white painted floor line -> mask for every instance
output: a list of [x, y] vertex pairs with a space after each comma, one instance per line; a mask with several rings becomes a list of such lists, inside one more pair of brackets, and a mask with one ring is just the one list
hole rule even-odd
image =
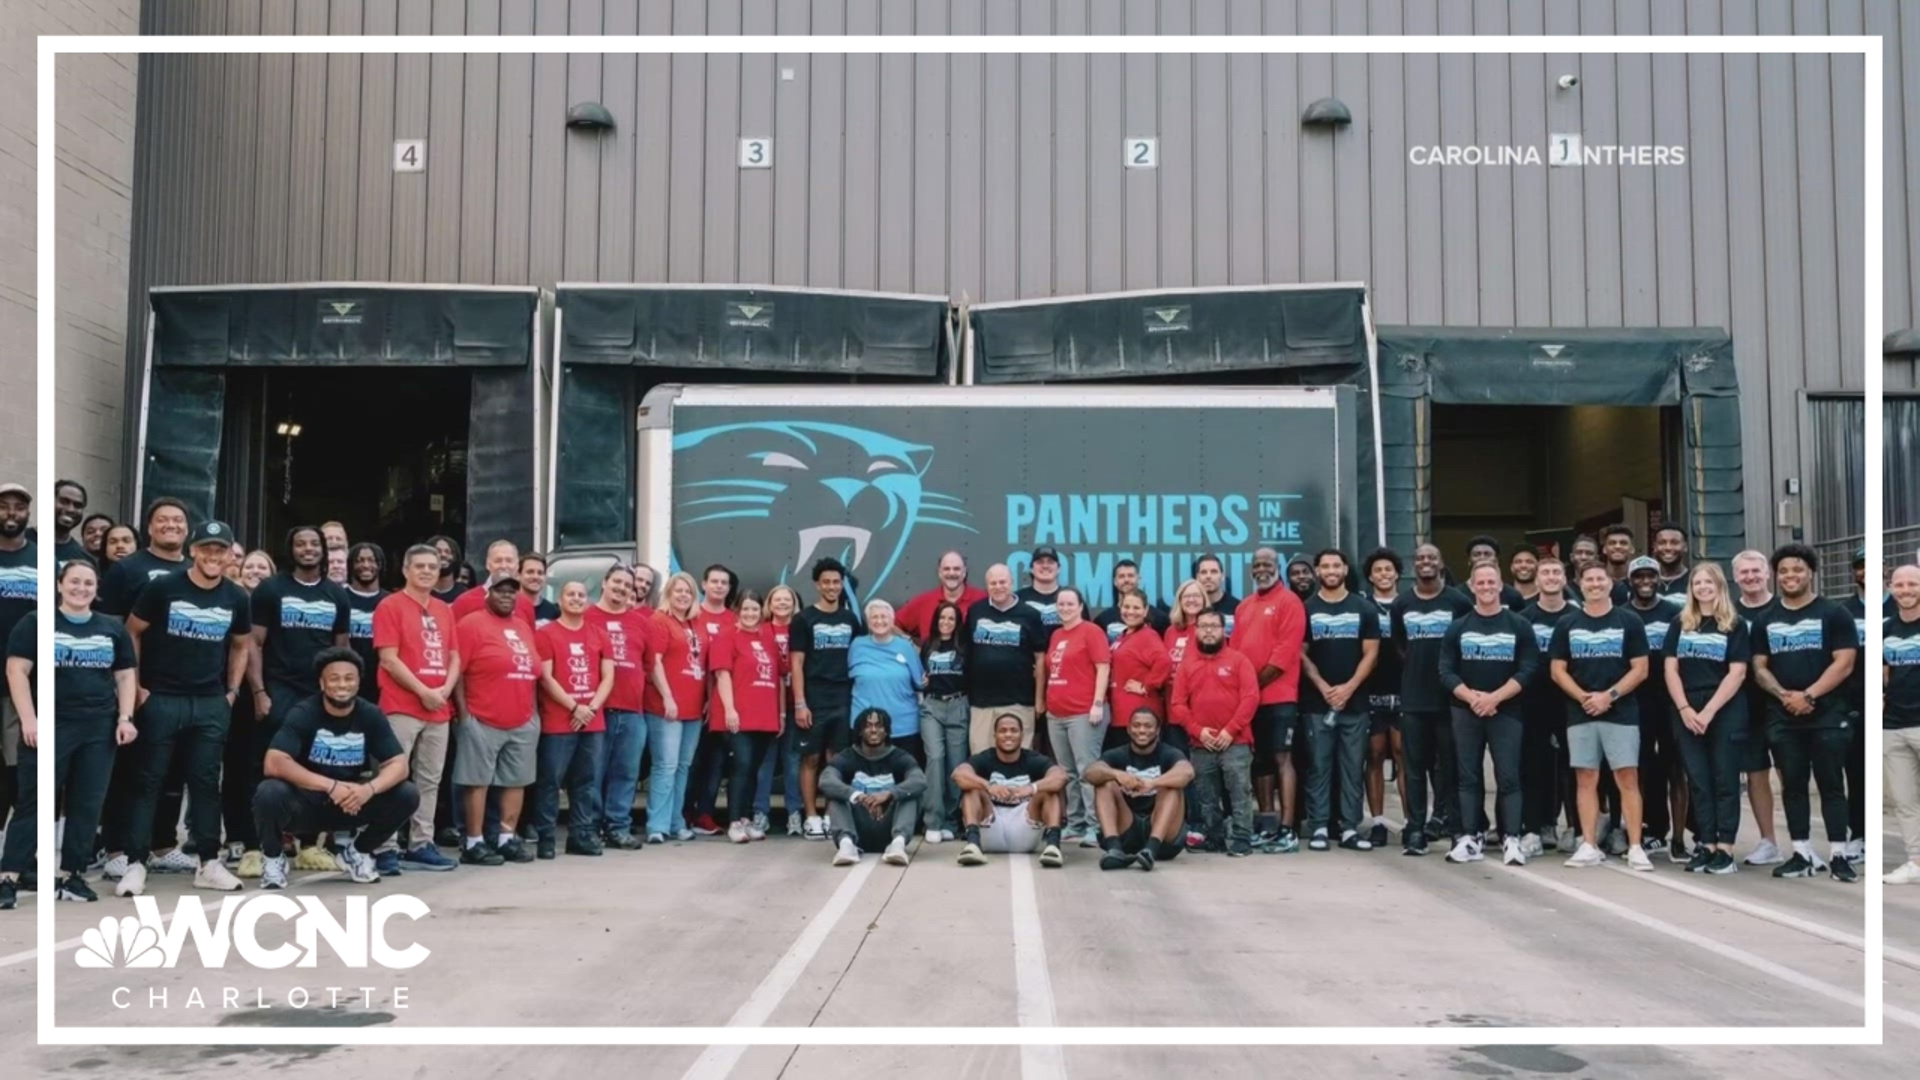
[[[819, 951], [879, 862], [870, 856], [854, 866], [788, 950], [727, 1022], [727, 1027], [758, 1027], [764, 1025]], [[742, 1045], [708, 1047], [684, 1075], [684, 1080], [720, 1080], [729, 1075], [748, 1048]]]
[[[1034, 876], [1033, 862], [1030, 857], [1010, 856], [1008, 860], [1017, 1001], [1017, 1022], [1022, 1027], [1052, 1027], [1057, 1025], [1055, 1000], [1048, 968]], [[1021, 1080], [1064, 1080], [1066, 1073], [1064, 1051], [1056, 1045], [1026, 1045], [1021, 1048]]]
[[[1737, 912], [1864, 952], [1866, 943], [1863, 937], [1782, 911], [1728, 896], [1722, 893], [1674, 879], [1671, 874], [1636, 872], [1622, 866], [1603, 864], [1603, 868], [1624, 876], [1696, 898]], [[1782, 882], [1790, 889], [1796, 882]]]
[[[117, 910], [126, 915], [133, 914], [131, 902], [127, 899], [114, 896], [111, 891], [114, 882], [102, 878], [96, 885], [101, 886], [102, 900], [93, 906], [74, 905], [89, 914], [98, 911], [110, 913]], [[329, 880], [343, 876], [339, 870], [314, 873], [296, 880], [292, 883], [297, 889], [311, 883]], [[36, 948], [0, 957], [0, 967], [32, 960], [40, 954]], [[78, 937], [55, 943], [51, 951], [56, 954], [75, 948], [81, 944], [82, 939]], [[165, 926], [174, 915], [169, 914], [162, 917], [161, 925]], [[247, 890], [240, 893], [224, 894], [245, 897]], [[42, 895], [51, 897], [51, 892]], [[59, 901], [47, 900], [52, 904]]]

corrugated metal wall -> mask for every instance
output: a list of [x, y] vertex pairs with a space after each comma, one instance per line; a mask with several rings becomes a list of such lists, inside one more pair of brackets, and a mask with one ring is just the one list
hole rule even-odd
[[[1749, 536], [1767, 537], [1782, 480], [1800, 474], [1797, 388], [1861, 390], [1872, 341], [1862, 338], [1863, 65], [1856, 59], [1807, 56], [793, 56], [145, 57], [135, 285], [338, 279], [550, 284], [558, 280], [747, 282], [959, 294], [981, 301], [1142, 288], [1326, 280], [1367, 281], [1382, 324], [1725, 327], [1733, 333], [1747, 397]], [[595, 0], [234, 0], [148, 6], [150, 33], [814, 33], [1889, 34], [1886, 126], [1888, 327], [1905, 326], [1920, 308], [1920, 171], [1904, 138], [1904, 116], [1920, 116], [1920, 16], [1888, 0], [1539, 3], [1093, 0], [679, 0], [640, 4]], [[1545, 144], [1548, 132], [1572, 130], [1598, 143], [1686, 145], [1686, 168], [1421, 167], [1408, 163], [1409, 145]], [[1303, 106], [1329, 93], [1349, 104], [1356, 122], [1334, 135], [1300, 128]], [[607, 104], [619, 127], [598, 138], [563, 128], [566, 107], [589, 98]], [[1123, 136], [1157, 135], [1159, 169], [1122, 168]], [[427, 172], [393, 174], [391, 141], [425, 137]], [[738, 137], [772, 136], [772, 170], [737, 168]], [[1576, 91], [1555, 88], [1560, 73], [1579, 75]]]

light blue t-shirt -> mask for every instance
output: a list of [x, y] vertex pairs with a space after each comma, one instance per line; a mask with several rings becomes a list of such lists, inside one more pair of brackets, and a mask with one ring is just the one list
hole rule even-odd
[[904, 635], [895, 633], [887, 642], [880, 642], [869, 636], [855, 637], [848, 651], [847, 664], [853, 682], [852, 717], [856, 718], [868, 708], [885, 709], [891, 718], [891, 738], [919, 734], [918, 691], [926, 679], [918, 651]]

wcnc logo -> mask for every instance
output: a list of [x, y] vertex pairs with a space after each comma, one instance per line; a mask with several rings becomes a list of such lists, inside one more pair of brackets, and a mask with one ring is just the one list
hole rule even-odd
[[[292, 966], [316, 968], [322, 940], [347, 968], [365, 968], [375, 965], [392, 970], [412, 969], [424, 961], [432, 951], [416, 942], [396, 948], [388, 938], [388, 923], [397, 916], [416, 921], [430, 914], [425, 902], [408, 895], [388, 895], [371, 902], [364, 896], [345, 897], [344, 919], [338, 918], [317, 897], [270, 895], [241, 899], [223, 898], [211, 923], [201, 897], [180, 897], [171, 921], [162, 918], [156, 898], [135, 897], [136, 916], [103, 918], [98, 926], [84, 932], [74, 961], [80, 968], [175, 968], [190, 938], [205, 969], [223, 968], [231, 951], [253, 968], [273, 970]], [[259, 941], [260, 923], [269, 917], [292, 923], [293, 941], [267, 947]]]

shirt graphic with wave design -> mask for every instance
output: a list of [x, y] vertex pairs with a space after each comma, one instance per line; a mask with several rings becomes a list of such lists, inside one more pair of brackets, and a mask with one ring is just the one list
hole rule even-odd
[[0, 567], [0, 599], [9, 600], [36, 600], [38, 595], [36, 568], [31, 566]]
[[233, 615], [231, 609], [223, 607], [202, 607], [183, 600], [175, 600], [170, 603], [167, 632], [171, 636], [190, 640], [221, 641], [227, 636], [232, 625]]
[[1462, 660], [1509, 662], [1514, 659], [1516, 646], [1515, 634], [1507, 633], [1491, 633], [1463, 632], [1460, 639]]
[[1676, 643], [1675, 656], [1680, 659], [1697, 659], [1724, 663], [1727, 653], [1727, 639], [1725, 634], [1711, 632], [1682, 630]]
[[1361, 616], [1357, 613], [1315, 613], [1310, 616], [1311, 637], [1315, 640], [1359, 639], [1361, 631]]
[[1792, 623], [1770, 623], [1767, 628], [1770, 653], [1777, 653], [1823, 650], [1823, 622], [1817, 618], [1808, 618]]
[[1443, 638], [1452, 621], [1451, 615], [1445, 611], [1431, 611], [1427, 612], [1407, 612], [1402, 620], [1406, 638], [1410, 640], [1435, 639]]
[[373, 634], [373, 612], [369, 611], [350, 610], [349, 631], [350, 638], [371, 640]]
[[[332, 631], [337, 611], [333, 602], [326, 600], [308, 600], [286, 597], [281, 600], [280, 621], [282, 629]], [[371, 616], [369, 612], [369, 637]]]
[[1920, 636], [1911, 638], [1887, 638], [1884, 642], [1883, 650], [1886, 664], [1893, 667], [1920, 666]]
[[113, 666], [115, 651], [113, 639], [107, 635], [93, 635], [78, 637], [62, 631], [56, 631], [54, 635], [55, 655], [55, 667], [62, 668], [108, 670]]
[[339, 733], [322, 730], [316, 734], [308, 753], [308, 760], [315, 765], [333, 767], [360, 767], [366, 764], [365, 734], [359, 732]]
[[1570, 657], [1589, 659], [1620, 658], [1624, 655], [1624, 630], [1617, 628], [1603, 630], [1571, 629], [1568, 637]]

